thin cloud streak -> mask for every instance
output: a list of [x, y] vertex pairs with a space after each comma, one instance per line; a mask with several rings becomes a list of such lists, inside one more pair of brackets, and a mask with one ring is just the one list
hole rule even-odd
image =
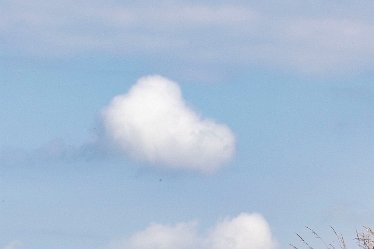
[[[61, 139], [54, 139], [35, 149], [25, 149], [13, 147], [6, 147], [0, 148], [0, 168], [5, 167], [16, 167], [26, 165], [30, 166], [37, 165], [41, 165], [53, 163], [73, 163], [81, 161], [91, 162], [93, 161], [108, 160], [109, 156], [108, 152], [104, 147], [104, 145], [96, 141], [87, 143], [80, 145], [71, 145]], [[112, 157], [115, 155], [109, 155]]]
[[[315, 15], [304, 10], [300, 15], [292, 11], [280, 13], [274, 8], [255, 7], [256, 3], [251, 5], [240, 3], [224, 4], [168, 2], [161, 1], [157, 6], [151, 7], [144, 3], [130, 4], [122, 4], [111, 2], [60, 1], [35, 3], [19, 0], [2, 2], [0, 10], [0, 36], [4, 42], [0, 45], [4, 51], [46, 57], [76, 56], [87, 52], [143, 56], [166, 56], [175, 60], [193, 64], [200, 63], [226, 65], [224, 64], [274, 66], [306, 73], [320, 73], [367, 68], [373, 64], [374, 46], [374, 19], [363, 16], [358, 10], [352, 13], [338, 10], [351, 8], [339, 2], [326, 4], [334, 11], [328, 14]], [[298, 5], [290, 0], [285, 6], [291, 10]]]

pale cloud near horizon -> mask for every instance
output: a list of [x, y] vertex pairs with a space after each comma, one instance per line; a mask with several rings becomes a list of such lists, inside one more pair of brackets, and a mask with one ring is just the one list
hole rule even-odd
[[1, 248], [4, 249], [17, 249], [21, 247], [22, 245], [23, 244], [19, 241], [13, 241], [9, 243], [3, 247]]
[[[164, 56], [191, 64], [256, 65], [285, 68], [302, 72], [313, 73], [356, 70], [360, 68], [369, 68], [374, 62], [374, 19], [364, 11], [368, 9], [363, 3], [352, 6], [346, 3], [332, 1], [328, 3], [317, 1], [305, 4], [304, 9], [295, 1], [287, 1], [280, 5], [274, 4], [274, 8], [266, 7], [255, 1], [246, 4], [242, 2], [224, 3], [189, 3], [178, 1], [160, 1], [157, 5], [151, 6], [144, 1], [134, 4], [97, 1], [63, 1], [59, 0], [51, 2], [18, 0], [16, 1], [3, 1], [0, 5], [0, 36], [3, 40], [1, 48], [9, 53], [23, 54], [46, 57], [73, 56], [79, 54], [91, 53], [144, 56]], [[325, 8], [332, 11], [325, 13]]]
[[132, 158], [168, 168], [197, 170], [204, 172], [211, 172], [221, 167], [230, 160], [235, 151], [235, 138], [232, 131], [225, 125], [202, 117], [188, 106], [183, 98], [181, 91], [177, 83], [160, 76], [147, 76], [138, 80], [127, 93], [114, 97], [110, 104], [103, 110], [103, 125], [106, 137], [120, 152], [124, 152]]
[[272, 236], [270, 228], [267, 222], [261, 215], [254, 213], [242, 213], [233, 218], [226, 218], [220, 221], [214, 226], [204, 232], [199, 231], [197, 222], [179, 223], [174, 225], [152, 224], [145, 229], [136, 233], [125, 239], [113, 241], [108, 247], [108, 249], [249, 249], [275, 249], [276, 243]]

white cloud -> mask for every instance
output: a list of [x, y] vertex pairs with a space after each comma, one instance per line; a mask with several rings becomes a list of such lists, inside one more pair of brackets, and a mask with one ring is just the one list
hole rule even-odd
[[227, 126], [208, 119], [204, 119], [187, 106], [184, 100], [179, 87], [176, 83], [160, 76], [148, 76], [138, 80], [128, 93], [114, 97], [111, 103], [103, 112], [103, 122], [107, 137], [114, 144], [122, 151], [134, 158], [168, 167], [190, 169], [208, 172], [214, 171], [228, 161], [233, 155], [235, 148], [235, 139], [233, 134]]
[[221, 222], [217, 223], [210, 231], [199, 233], [196, 223], [181, 223], [174, 225], [169, 225], [153, 224], [144, 230], [136, 233], [128, 238], [111, 243], [108, 249], [271, 249], [275, 248], [276, 243], [272, 237], [268, 223], [261, 215], [257, 214], [243, 213], [234, 218], [227, 218]]
[[226, 219], [220, 223], [218, 223], [211, 233], [208, 238], [209, 248], [214, 249], [267, 249], [274, 248], [275, 244], [272, 238], [269, 226], [265, 220], [261, 215], [257, 214], [251, 214], [243, 213], [238, 216], [232, 219]]
[[5, 249], [17, 249], [21, 247], [22, 245], [22, 243], [18, 241], [13, 241], [11, 242], [4, 247], [2, 248]]
[[196, 229], [196, 225], [193, 223], [179, 223], [174, 226], [168, 225], [153, 224], [144, 230], [137, 233], [133, 235], [129, 238], [122, 241], [116, 242], [110, 248], [117, 249], [174, 249], [197, 249], [199, 245], [199, 240]]

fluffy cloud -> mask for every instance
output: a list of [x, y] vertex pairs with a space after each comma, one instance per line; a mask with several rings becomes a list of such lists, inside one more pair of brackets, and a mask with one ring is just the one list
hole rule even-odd
[[258, 214], [253, 214], [243, 213], [234, 218], [227, 218], [217, 224], [207, 232], [199, 234], [196, 223], [181, 223], [174, 225], [167, 225], [153, 224], [144, 230], [137, 233], [124, 240], [115, 242], [111, 244], [110, 249], [271, 249], [275, 248], [275, 242], [271, 234], [269, 226], [264, 218]]
[[174, 82], [160, 76], [148, 76], [138, 80], [128, 93], [114, 97], [111, 103], [103, 112], [103, 122], [106, 135], [113, 144], [120, 150], [137, 159], [147, 161], [159, 165], [174, 168], [192, 169], [207, 172], [214, 171], [228, 161], [233, 155], [235, 148], [235, 139], [233, 134], [227, 126], [201, 117], [186, 105], [178, 85]]
[[271, 236], [270, 228], [263, 217], [257, 214], [251, 214], [243, 213], [238, 216], [232, 219], [227, 219], [217, 225], [213, 230], [209, 236], [208, 241], [209, 247], [207, 248], [214, 249], [268, 249], [273, 248], [275, 244]]

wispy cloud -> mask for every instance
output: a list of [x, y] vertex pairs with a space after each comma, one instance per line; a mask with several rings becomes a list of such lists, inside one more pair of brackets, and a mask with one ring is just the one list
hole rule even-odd
[[6, 147], [0, 148], [0, 167], [9, 167], [26, 165], [30, 166], [31, 165], [49, 163], [71, 163], [79, 161], [89, 161], [107, 158], [105, 149], [99, 146], [104, 146], [97, 142], [89, 142], [79, 145], [72, 145], [62, 139], [53, 139], [37, 148], [33, 149], [25, 149], [14, 147]]
[[233, 218], [227, 218], [219, 222], [212, 228], [205, 232], [199, 232], [197, 222], [179, 223], [174, 225], [152, 224], [142, 231], [136, 233], [129, 237], [122, 240], [118, 240], [111, 243], [108, 249], [152, 249], [156, 248], [161, 249], [245, 249], [249, 248], [254, 249], [271, 249], [275, 248], [276, 243], [272, 237], [270, 228], [266, 221], [262, 216], [258, 214], [243, 213]]
[[160, 76], [148, 76], [138, 80], [128, 93], [114, 97], [111, 103], [103, 112], [103, 125], [108, 139], [120, 150], [136, 159], [148, 162], [165, 167], [197, 170], [207, 172], [211, 172], [220, 167], [232, 157], [235, 149], [235, 139], [231, 130], [225, 125], [217, 123], [213, 120], [202, 118], [186, 104], [177, 83]]
[[[0, 48], [8, 53], [27, 54], [37, 56], [72, 56], [88, 52], [128, 55], [166, 57], [192, 64], [251, 65], [273, 66], [311, 73], [318, 72], [351, 71], [360, 68], [369, 68], [374, 62], [374, 19], [364, 11], [373, 7], [371, 3], [354, 5], [344, 2], [313, 1], [314, 4], [305, 2], [302, 7], [298, 1], [285, 1], [281, 6], [275, 2], [266, 7], [254, 1], [250, 4], [238, 3], [227, 4], [219, 3], [188, 3], [177, 1], [161, 1], [156, 5], [151, 7], [142, 1], [133, 4], [108, 1], [55, 1], [51, 2], [18, 0], [16, 1], [1, 1], [0, 6], [0, 35], [2, 42]], [[320, 11], [325, 9], [332, 10], [328, 12]]]

